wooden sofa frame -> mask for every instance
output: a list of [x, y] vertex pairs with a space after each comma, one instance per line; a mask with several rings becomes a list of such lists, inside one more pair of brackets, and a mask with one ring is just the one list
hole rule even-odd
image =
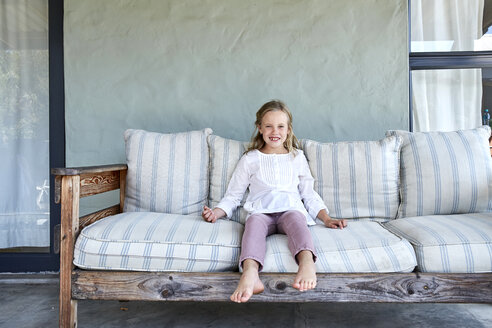
[[[74, 243], [81, 229], [102, 218], [122, 212], [123, 208], [127, 166], [124, 164], [93, 167], [52, 169], [52, 173], [55, 177], [55, 202], [61, 204], [60, 265], [60, 296], [59, 323], [60, 327], [77, 327], [77, 300], [127, 300], [162, 301], [228, 301], [241, 275], [237, 272], [197, 273], [167, 272], [143, 272], [88, 270], [79, 269], [73, 265]], [[251, 298], [250, 302], [343, 302], [452, 303], [492, 303], [492, 273], [455, 274], [437, 273], [421, 273], [416, 271], [411, 273], [372, 273], [334, 274], [322, 273], [318, 274], [318, 284], [314, 290], [302, 293], [291, 287], [294, 277], [293, 273], [264, 273], [260, 275], [265, 287], [264, 292]], [[79, 218], [79, 198], [120, 189], [120, 203], [113, 206]]]

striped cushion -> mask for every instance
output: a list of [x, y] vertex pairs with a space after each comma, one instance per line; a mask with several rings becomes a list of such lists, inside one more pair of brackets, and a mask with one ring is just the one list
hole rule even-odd
[[[209, 200], [209, 206], [213, 208], [218, 204], [223, 197], [227, 189], [230, 179], [239, 160], [247, 149], [248, 143], [224, 138], [215, 135], [211, 135], [207, 138], [210, 150], [210, 177]], [[244, 224], [247, 213], [241, 206], [234, 211], [231, 218], [233, 221], [240, 222]], [[243, 205], [247, 196], [247, 192], [243, 199]]]
[[385, 224], [386, 228], [410, 241], [414, 247], [417, 256], [418, 270], [424, 272], [444, 272], [459, 273], [492, 272], [492, 213], [473, 213], [469, 214], [441, 215], [412, 217], [394, 220]]
[[490, 129], [487, 125], [476, 129], [450, 132], [420, 132], [412, 133], [404, 131], [388, 131], [387, 135], [400, 135], [403, 139], [401, 154], [401, 206], [398, 217], [407, 217], [444, 214], [469, 213], [492, 211], [492, 162], [489, 151], [488, 139], [490, 135]]
[[198, 216], [143, 212], [133, 212], [120, 214], [105, 218], [83, 229], [76, 242], [74, 256], [74, 264], [82, 268], [89, 269], [147, 271], [175, 271], [198, 272], [228, 271], [237, 270], [240, 251], [240, 245], [243, 228], [241, 224], [227, 220], [218, 220], [215, 224], [208, 223]]
[[169, 134], [163, 134], [130, 129], [125, 131], [126, 153], [128, 167], [124, 208], [124, 212], [146, 211], [179, 214], [199, 214], [206, 203], [208, 190], [208, 171], [209, 159], [206, 138], [212, 131], [208, 129], [183, 133]]
[[[411, 272], [416, 265], [415, 254], [409, 242], [396, 236], [385, 229], [378, 222], [361, 221], [351, 222], [344, 230], [330, 229], [320, 225], [310, 227], [318, 258], [316, 264], [317, 272], [337, 272], [342, 273], [365, 272]], [[285, 235], [276, 234], [267, 237], [267, 249], [263, 272], [296, 272], [298, 267], [287, 246], [287, 239]]]
[[402, 140], [398, 137], [389, 137], [378, 141], [368, 141], [324, 143], [308, 140], [302, 140], [304, 152], [308, 160], [315, 182], [314, 188], [320, 195], [330, 211], [330, 216], [340, 219], [380, 218], [384, 220], [392, 219], [396, 217], [399, 204], [398, 186], [399, 182], [399, 153]]

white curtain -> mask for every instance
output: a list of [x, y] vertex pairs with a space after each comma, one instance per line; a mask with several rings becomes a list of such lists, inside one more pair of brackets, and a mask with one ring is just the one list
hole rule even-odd
[[[412, 72], [412, 90], [414, 131], [448, 131], [478, 127], [481, 123], [482, 81], [481, 69], [454, 69], [450, 70], [429, 70]], [[411, 25], [412, 51], [474, 51], [474, 41], [481, 38], [484, 0], [411, 0]]]
[[0, 0], [0, 180], [0, 248], [29, 247], [46, 247], [50, 246], [49, 211], [49, 115], [48, 82], [48, 0]]

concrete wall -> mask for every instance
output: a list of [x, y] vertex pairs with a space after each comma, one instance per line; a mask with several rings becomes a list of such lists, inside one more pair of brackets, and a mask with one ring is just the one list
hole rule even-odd
[[293, 112], [295, 133], [298, 137], [327, 141], [380, 139], [387, 129], [407, 129], [408, 122], [407, 0], [285, 0], [281, 1], [253, 0], [65, 0], [65, 24], [64, 28], [67, 150], [67, 166], [125, 162], [123, 131], [128, 128], [140, 128], [153, 131], [172, 132], [211, 127], [217, 135], [242, 140], [250, 140], [256, 110], [272, 97], [284, 100]]

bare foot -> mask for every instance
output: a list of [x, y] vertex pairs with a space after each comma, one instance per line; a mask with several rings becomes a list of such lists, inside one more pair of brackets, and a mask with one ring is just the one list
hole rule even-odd
[[264, 289], [264, 286], [259, 277], [257, 269], [252, 268], [250, 269], [245, 269], [243, 272], [238, 285], [234, 293], [230, 296], [230, 300], [238, 303], [247, 302], [252, 295], [261, 293]]
[[299, 268], [296, 276], [294, 280], [293, 287], [300, 291], [304, 291], [312, 289], [316, 287], [317, 278], [316, 277], [316, 267], [313, 260], [313, 254], [309, 251], [301, 251], [297, 256], [299, 264]]

